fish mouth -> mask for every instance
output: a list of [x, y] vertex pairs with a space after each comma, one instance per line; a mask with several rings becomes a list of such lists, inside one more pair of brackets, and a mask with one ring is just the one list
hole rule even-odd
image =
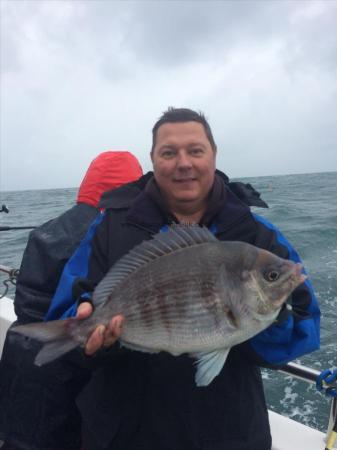
[[[295, 287], [302, 283], [309, 277], [303, 272], [304, 268], [302, 263], [298, 262], [297, 263], [290, 260], [286, 260], [280, 265], [275, 267], [275, 272], [279, 272], [279, 277], [275, 279], [275, 281], [270, 280], [268, 281], [276, 285], [279, 284], [283, 284], [287, 283]], [[270, 272], [274, 271], [272, 266], [269, 270]]]
[[308, 277], [304, 272], [303, 274], [303, 264], [301, 263], [296, 263], [288, 275], [288, 276], [285, 281], [289, 281], [292, 285], [297, 286], [303, 283]]
[[[285, 286], [289, 296], [294, 289], [305, 281], [308, 277], [303, 271], [303, 263], [293, 263], [291, 267], [280, 277], [280, 282]], [[283, 297], [280, 301], [275, 303], [282, 305], [284, 302], [286, 297]]]

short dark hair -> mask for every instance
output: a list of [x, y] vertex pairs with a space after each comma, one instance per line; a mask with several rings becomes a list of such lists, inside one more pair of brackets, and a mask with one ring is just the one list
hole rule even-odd
[[204, 128], [207, 137], [209, 141], [214, 152], [216, 152], [217, 149], [210, 126], [202, 112], [198, 112], [187, 108], [179, 108], [169, 107], [162, 115], [155, 124], [152, 130], [152, 146], [151, 153], [153, 153], [156, 144], [156, 140], [158, 128], [162, 125], [166, 123], [179, 123], [188, 122], [192, 121], [200, 123]]

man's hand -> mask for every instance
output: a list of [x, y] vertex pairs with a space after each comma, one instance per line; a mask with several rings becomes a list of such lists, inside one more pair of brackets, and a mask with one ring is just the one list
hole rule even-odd
[[[108, 347], [114, 344], [121, 334], [124, 319], [122, 315], [117, 315], [112, 318], [109, 323], [107, 327], [102, 324], [98, 325], [94, 331], [89, 337], [85, 346], [85, 352], [88, 356], [92, 355], [102, 347]], [[76, 318], [80, 320], [84, 319], [88, 317], [92, 314], [93, 310], [92, 305], [88, 302], [83, 302], [78, 306]]]

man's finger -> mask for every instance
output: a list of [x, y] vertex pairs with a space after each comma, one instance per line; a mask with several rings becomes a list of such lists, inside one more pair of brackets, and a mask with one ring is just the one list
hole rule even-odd
[[84, 319], [88, 317], [92, 314], [93, 308], [90, 302], [83, 302], [78, 306], [77, 311], [76, 318], [80, 320]]
[[109, 324], [109, 328], [112, 334], [118, 338], [121, 335], [124, 321], [124, 317], [121, 315], [117, 315], [112, 318]]
[[122, 330], [124, 319], [122, 315], [118, 315], [114, 317], [113, 317], [110, 322], [108, 327], [105, 332], [104, 341], [104, 347], [108, 347], [112, 345], [117, 341], [120, 336], [122, 332]]
[[88, 340], [85, 347], [85, 352], [88, 356], [92, 355], [102, 347], [104, 340], [105, 331], [106, 329], [104, 325], [99, 325], [91, 335]]

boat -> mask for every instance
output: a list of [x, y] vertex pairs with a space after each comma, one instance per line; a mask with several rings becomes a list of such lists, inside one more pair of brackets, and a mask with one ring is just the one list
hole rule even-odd
[[[275, 412], [269, 410], [269, 416], [273, 443], [272, 450], [322, 450], [327, 449], [326, 444], [326, 435], [322, 432], [305, 425]], [[5, 296], [0, 299], [0, 358], [1, 356], [5, 338], [7, 331], [11, 324], [17, 319], [14, 310], [13, 300]], [[290, 362], [282, 371], [293, 376], [309, 382], [315, 382], [320, 372]], [[328, 431], [329, 437], [332, 428], [337, 416], [337, 398], [335, 397], [332, 402]], [[334, 387], [337, 393], [337, 382], [334, 382]], [[337, 448], [337, 445], [328, 448]]]

